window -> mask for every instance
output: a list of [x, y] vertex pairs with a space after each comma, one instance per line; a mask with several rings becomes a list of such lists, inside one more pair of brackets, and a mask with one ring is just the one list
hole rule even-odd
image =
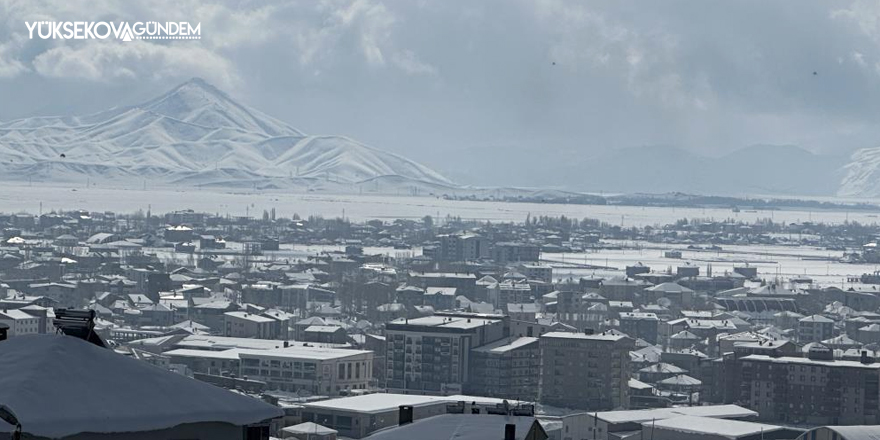
[[342, 380], [343, 379], [345, 378], [345, 365], [341, 363], [339, 364], [338, 365], [338, 379]]

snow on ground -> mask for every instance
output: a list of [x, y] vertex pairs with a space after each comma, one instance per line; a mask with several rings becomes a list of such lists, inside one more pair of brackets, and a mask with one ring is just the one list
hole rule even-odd
[[683, 218], [693, 218], [752, 222], [761, 219], [790, 222], [808, 221], [840, 224], [847, 220], [870, 224], [880, 223], [877, 213], [861, 212], [785, 210], [781, 211], [744, 211], [735, 213], [727, 209], [716, 209], [525, 203], [486, 201], [449, 200], [433, 197], [358, 194], [298, 193], [275, 190], [231, 190], [187, 187], [179, 189], [149, 186], [143, 191], [139, 178], [126, 188], [81, 185], [37, 184], [0, 182], [0, 212], [24, 211], [38, 213], [42, 204], [42, 211], [82, 209], [128, 213], [151, 208], [153, 213], [161, 213], [182, 209], [190, 209], [211, 213], [260, 216], [263, 210], [275, 208], [278, 216], [291, 216], [296, 213], [303, 217], [314, 214], [329, 217], [344, 217], [358, 221], [373, 219], [417, 219], [427, 215], [438, 217], [459, 216], [463, 218], [499, 222], [523, 222], [528, 215], [566, 216], [576, 218], [591, 218], [626, 227], [669, 224]]

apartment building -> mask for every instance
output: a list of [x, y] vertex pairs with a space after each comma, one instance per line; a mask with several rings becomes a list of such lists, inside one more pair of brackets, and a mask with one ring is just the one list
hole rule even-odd
[[619, 319], [619, 326], [621, 331], [634, 338], [640, 338], [652, 344], [658, 343], [658, 336], [660, 320], [654, 313], [625, 312], [620, 314]]
[[607, 333], [596, 334], [582, 333], [552, 332], [540, 336], [540, 348], [542, 360], [542, 367], [540, 401], [549, 405], [593, 411], [625, 408], [629, 406], [630, 351], [634, 349], [634, 340], [626, 335]]
[[370, 389], [371, 385], [373, 360], [374, 355], [372, 351], [359, 350], [296, 346], [290, 346], [285, 348], [258, 351], [246, 350], [239, 352], [241, 375], [251, 379], [266, 382], [270, 388], [293, 392], [303, 390], [314, 394], [329, 395], [338, 395], [344, 391]]
[[539, 339], [535, 337], [514, 337], [500, 340], [471, 350], [470, 380], [465, 384], [465, 389], [468, 394], [522, 401], [537, 401], [541, 370], [541, 364]]
[[270, 318], [256, 314], [240, 311], [233, 311], [224, 313], [225, 328], [224, 336], [233, 337], [268, 339], [272, 339], [275, 337], [274, 330], [276, 329], [274, 320]]
[[553, 270], [551, 266], [545, 264], [531, 263], [527, 263], [518, 265], [518, 270], [530, 280], [540, 280], [548, 283], [552, 283], [552, 276]]
[[797, 329], [798, 341], [803, 344], [811, 342], [819, 342], [833, 337], [834, 321], [821, 315], [813, 315], [799, 319]]
[[500, 242], [493, 245], [491, 252], [491, 257], [496, 263], [503, 264], [513, 263], [525, 261], [535, 262], [539, 260], [540, 254], [540, 246], [532, 244], [509, 242]]
[[386, 343], [387, 347], [386, 368], [387, 387], [389, 392], [412, 394], [432, 394], [445, 395], [461, 393], [465, 383], [469, 380], [471, 355], [471, 349], [502, 339], [507, 335], [509, 322], [504, 316], [461, 313], [439, 313], [433, 316], [411, 319], [397, 319], [386, 324]]
[[439, 259], [446, 261], [467, 261], [488, 258], [489, 254], [489, 241], [485, 238], [476, 234], [459, 233], [455, 234], [439, 235], [440, 247]]
[[468, 273], [444, 272], [411, 272], [409, 275], [409, 284], [425, 289], [432, 287], [451, 287], [456, 289], [457, 295], [463, 295], [469, 298], [474, 298], [476, 283], [476, 275]]
[[9, 337], [31, 334], [46, 333], [40, 331], [40, 318], [29, 314], [21, 310], [15, 309], [0, 310], [0, 322], [9, 326], [7, 333]]
[[864, 355], [861, 361], [834, 360], [829, 349], [811, 351], [808, 357], [773, 357], [765, 355], [750, 355], [741, 359], [742, 404], [758, 412], [761, 420], [813, 425], [841, 424], [848, 425], [874, 425], [880, 423], [880, 363], [874, 363]]

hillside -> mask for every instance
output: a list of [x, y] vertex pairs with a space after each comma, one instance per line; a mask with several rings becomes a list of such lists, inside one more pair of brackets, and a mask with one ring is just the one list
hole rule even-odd
[[83, 116], [39, 117], [0, 123], [0, 172], [6, 180], [34, 179], [56, 182], [121, 182], [148, 178], [153, 183], [246, 186], [269, 180], [280, 186], [307, 186], [321, 180], [338, 184], [351, 184], [386, 176], [396, 176], [403, 180], [434, 185], [451, 185], [450, 181], [435, 171], [398, 155], [370, 147], [343, 136], [319, 136], [307, 135], [285, 123], [234, 101], [226, 94], [200, 79], [193, 79], [156, 98], [144, 103]]

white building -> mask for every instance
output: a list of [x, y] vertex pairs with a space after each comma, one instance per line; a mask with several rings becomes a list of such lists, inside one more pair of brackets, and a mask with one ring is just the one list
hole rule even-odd
[[256, 314], [239, 311], [233, 311], [224, 313], [225, 329], [225, 336], [234, 337], [268, 339], [272, 339], [274, 335], [273, 328], [274, 320], [270, 318]]
[[270, 387], [286, 391], [296, 391], [303, 390], [314, 394], [329, 395], [338, 395], [345, 391], [370, 389], [373, 373], [373, 351], [297, 346], [291, 347], [258, 351], [244, 350], [239, 352], [241, 375], [253, 379], [267, 382]]
[[40, 318], [31, 315], [23, 311], [15, 309], [0, 310], [0, 322], [9, 325], [8, 337], [19, 336], [29, 334], [36, 334], [40, 333]]

